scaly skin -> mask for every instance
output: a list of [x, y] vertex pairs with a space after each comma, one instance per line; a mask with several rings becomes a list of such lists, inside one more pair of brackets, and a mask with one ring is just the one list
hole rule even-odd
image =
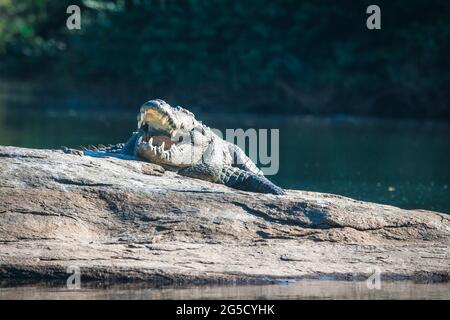
[[268, 180], [252, 161], [245, 154], [239, 147], [220, 138], [208, 127], [197, 121], [192, 113], [180, 107], [174, 108], [162, 100], [149, 100], [142, 106], [138, 115], [138, 129], [125, 144], [119, 144], [107, 147], [103, 146], [97, 147], [92, 146], [88, 149], [82, 151], [64, 148], [66, 153], [81, 154], [97, 157], [112, 156], [127, 159], [139, 159], [160, 165], [166, 169], [176, 171], [181, 175], [221, 184], [241, 190], [282, 195], [286, 192]]

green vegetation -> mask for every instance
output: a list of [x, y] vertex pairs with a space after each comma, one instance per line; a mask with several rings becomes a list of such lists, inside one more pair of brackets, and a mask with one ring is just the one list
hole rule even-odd
[[[175, 103], [230, 110], [276, 113], [347, 114], [376, 116], [450, 119], [450, 2], [437, 0], [377, 1], [382, 13], [382, 30], [368, 31], [365, 25], [369, 1], [225, 0], [164, 0], [66, 1], [0, 0], [0, 73], [2, 78], [41, 82], [53, 87], [58, 92], [97, 95], [132, 106], [147, 98], [158, 96]], [[66, 25], [66, 7], [71, 4], [80, 5], [82, 17], [81, 30], [67, 30]]]

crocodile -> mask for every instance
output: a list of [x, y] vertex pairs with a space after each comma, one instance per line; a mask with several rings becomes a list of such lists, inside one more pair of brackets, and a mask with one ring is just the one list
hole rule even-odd
[[281, 195], [285, 194], [284, 190], [277, 186], [264, 176], [262, 172], [248, 156], [236, 145], [222, 139], [211, 129], [200, 121], [196, 120], [194, 114], [179, 106], [173, 107], [161, 99], [149, 100], [141, 106], [137, 119], [137, 131], [133, 132], [127, 142], [108, 146], [100, 145], [79, 150], [63, 147], [63, 150], [67, 153], [97, 157], [116, 157], [124, 159], [147, 161], [159, 165], [168, 170], [175, 171], [181, 175], [221, 184], [240, 190]]

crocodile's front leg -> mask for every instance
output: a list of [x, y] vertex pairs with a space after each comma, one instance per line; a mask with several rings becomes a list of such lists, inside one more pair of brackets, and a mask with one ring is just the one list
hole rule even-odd
[[264, 176], [260, 175], [234, 167], [229, 166], [222, 169], [221, 173], [217, 182], [221, 183], [233, 188], [242, 190], [247, 191], [265, 193], [269, 193], [277, 195], [285, 195], [286, 193], [283, 189], [277, 186]]

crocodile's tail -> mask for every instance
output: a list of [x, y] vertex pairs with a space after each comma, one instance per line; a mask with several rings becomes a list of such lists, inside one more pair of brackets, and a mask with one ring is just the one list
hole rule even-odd
[[117, 143], [119, 144], [108, 145], [106, 146], [101, 144], [96, 146], [92, 145], [90, 145], [87, 147], [81, 146], [80, 148], [84, 151], [104, 152], [105, 153], [121, 153], [125, 145], [124, 143]]
[[100, 144], [95, 146], [94, 145], [90, 145], [86, 147], [85, 146], [81, 146], [77, 149], [68, 148], [64, 146], [60, 147], [65, 153], [70, 154], [83, 156], [81, 155], [96, 157], [113, 156], [122, 153], [123, 145], [122, 143], [118, 144], [105, 146]]
[[135, 132], [126, 143], [119, 143], [107, 146], [100, 144], [96, 146], [90, 144], [88, 147], [82, 146], [78, 149], [73, 149], [65, 147], [61, 147], [64, 152], [70, 154], [91, 156], [92, 157], [114, 157], [126, 159], [134, 159], [134, 151], [138, 135]]
[[230, 187], [241, 190], [246, 191], [265, 193], [269, 193], [277, 195], [283, 195], [287, 193], [281, 188], [272, 183], [269, 179], [262, 175], [258, 175], [251, 172], [247, 171], [234, 167], [226, 167], [223, 168], [218, 182], [222, 183]]

